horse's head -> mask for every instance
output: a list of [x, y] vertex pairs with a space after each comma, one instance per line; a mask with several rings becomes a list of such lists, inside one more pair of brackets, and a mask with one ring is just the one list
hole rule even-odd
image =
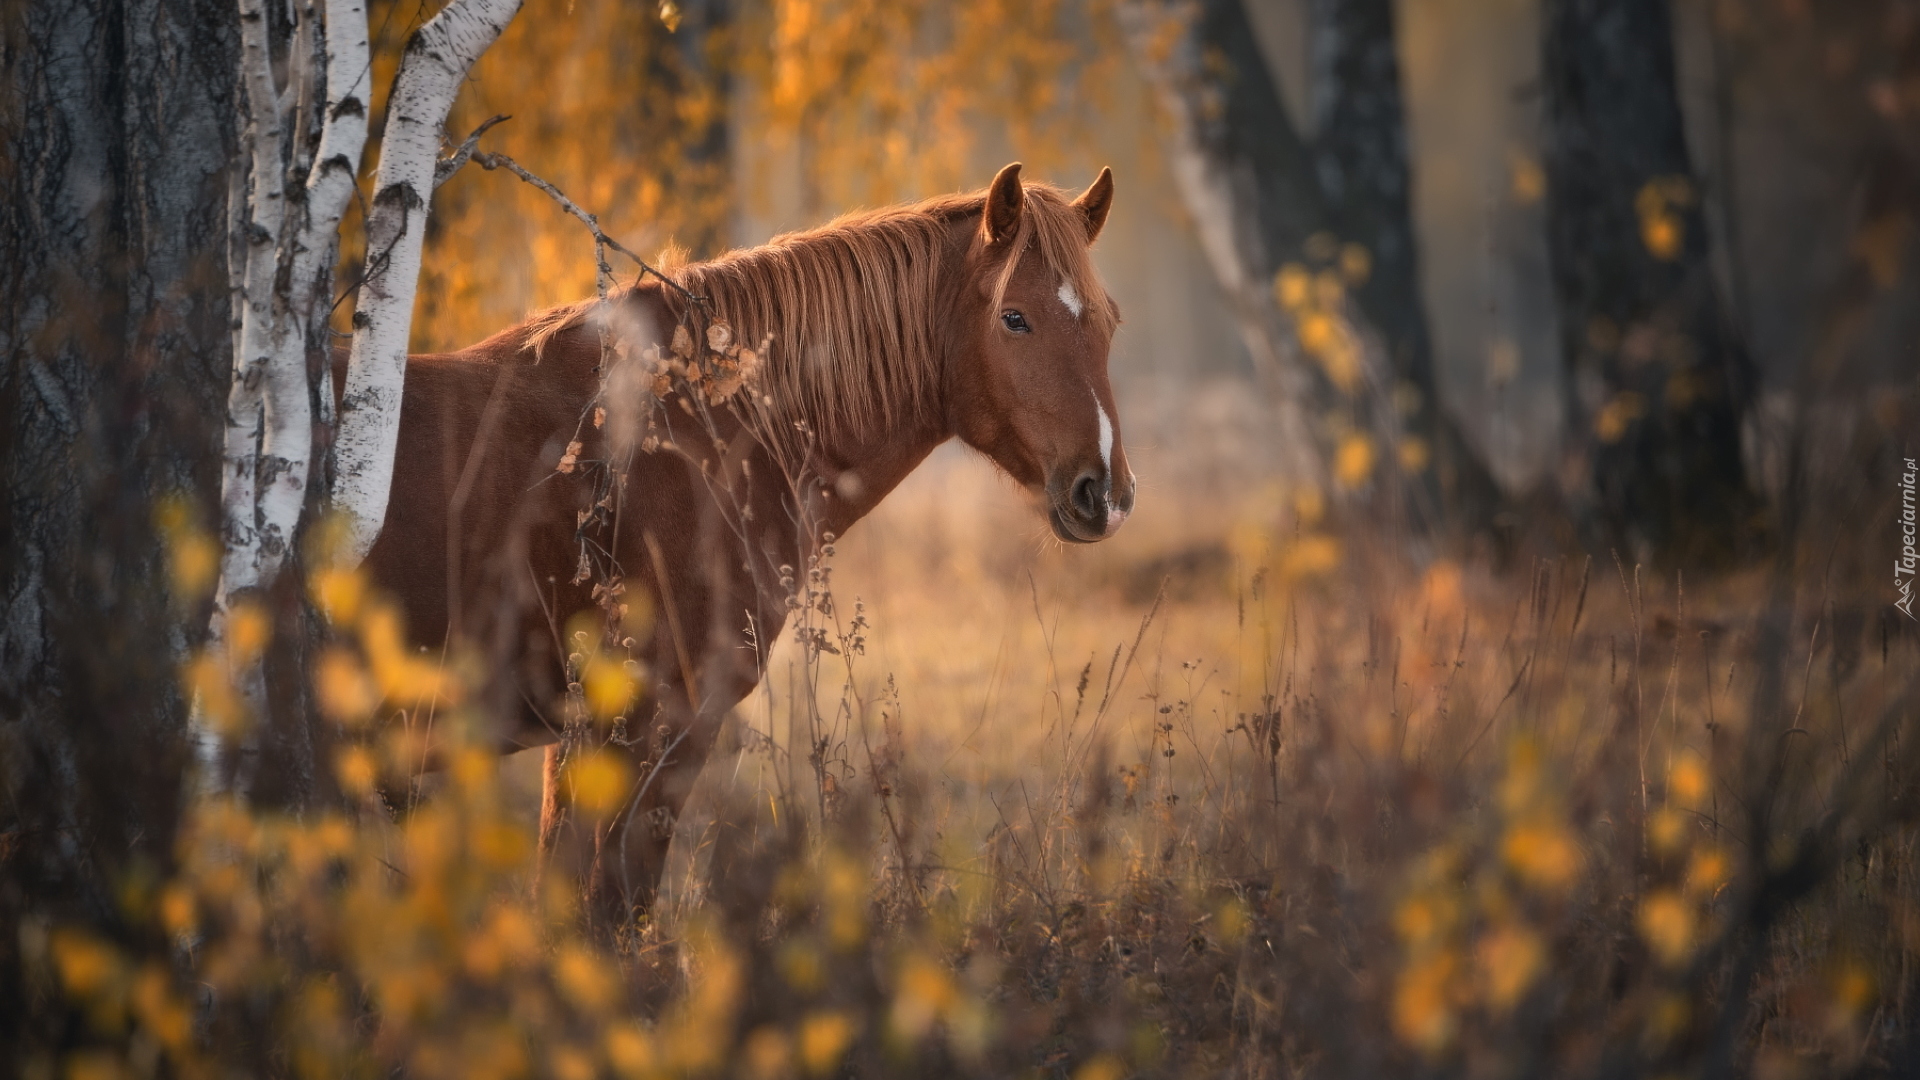
[[1105, 222], [1114, 192], [1110, 171], [1104, 170], [1084, 193], [1070, 201], [1050, 186], [1022, 186], [1016, 162], [1001, 170], [986, 195], [980, 226], [972, 238], [968, 264], [971, 286], [957, 300], [964, 330], [950, 371], [949, 419], [959, 438], [987, 455], [1018, 482], [1044, 499], [1053, 531], [1063, 541], [1090, 543], [1112, 535], [1132, 510], [1135, 485], [1123, 448], [1106, 364], [1118, 311], [1093, 272], [1088, 249]]

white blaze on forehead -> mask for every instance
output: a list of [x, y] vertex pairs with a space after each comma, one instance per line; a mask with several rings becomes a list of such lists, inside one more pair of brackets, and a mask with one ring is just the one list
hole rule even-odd
[[1076, 319], [1081, 315], [1083, 308], [1083, 302], [1069, 281], [1063, 280], [1057, 294], [1062, 303]]

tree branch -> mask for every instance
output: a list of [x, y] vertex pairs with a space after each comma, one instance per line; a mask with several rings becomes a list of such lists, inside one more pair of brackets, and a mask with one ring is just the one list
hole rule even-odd
[[446, 182], [466, 164], [476, 150], [479, 139], [491, 128], [510, 119], [509, 115], [497, 114], [479, 125], [460, 145], [454, 153], [438, 160], [435, 168], [434, 185], [435, 191]]
[[583, 209], [551, 183], [532, 173], [505, 154], [479, 152], [472, 155], [473, 160], [487, 170], [504, 169], [545, 193], [559, 205], [561, 209], [584, 224], [596, 242], [596, 259], [598, 275], [601, 280], [600, 298], [604, 300], [607, 295], [606, 284], [611, 280], [611, 268], [600, 248], [610, 248], [632, 261], [644, 275], [650, 274], [677, 292], [690, 303], [705, 305], [708, 298], [693, 293], [606, 234], [599, 224], [597, 216]]
[[348, 524], [345, 557], [351, 564], [362, 560], [381, 530], [390, 495], [410, 327], [421, 262], [425, 220], [433, 191], [442, 130], [450, 107], [471, 66], [495, 40], [518, 11], [522, 0], [453, 0], [410, 37], [394, 86], [367, 233], [369, 250], [391, 249], [386, 264], [367, 273], [354, 314], [355, 329], [335, 446], [334, 507], [345, 515]]

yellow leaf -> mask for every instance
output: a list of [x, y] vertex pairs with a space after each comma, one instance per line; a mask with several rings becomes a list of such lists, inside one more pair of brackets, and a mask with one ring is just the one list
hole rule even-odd
[[1297, 263], [1288, 263], [1276, 274], [1273, 285], [1276, 300], [1285, 311], [1294, 312], [1306, 305], [1309, 299], [1310, 275], [1305, 267]]
[[1515, 201], [1525, 205], [1530, 205], [1539, 201], [1546, 193], [1547, 182], [1544, 170], [1536, 159], [1530, 156], [1516, 151], [1510, 155], [1510, 190]]
[[170, 979], [165, 969], [156, 962], [151, 962], [136, 978], [130, 999], [134, 1012], [144, 1029], [154, 1036], [166, 1047], [176, 1053], [186, 1051], [190, 1046], [192, 1035], [192, 1017], [187, 1007], [172, 990]]
[[1333, 471], [1336, 482], [1348, 489], [1355, 489], [1364, 485], [1370, 477], [1374, 466], [1375, 452], [1372, 441], [1362, 434], [1352, 433], [1343, 438], [1336, 451]]
[[229, 656], [236, 665], [249, 664], [262, 650], [270, 637], [271, 625], [265, 611], [257, 604], [243, 602], [235, 605], [228, 613], [226, 623], [226, 644]]
[[1639, 394], [1629, 391], [1616, 395], [1603, 406], [1595, 420], [1595, 433], [1603, 442], [1610, 443], [1617, 441], [1625, 434], [1629, 426], [1645, 413], [1644, 399]]
[[102, 995], [119, 984], [125, 975], [122, 959], [112, 947], [80, 931], [62, 928], [51, 935], [51, 952], [62, 984], [70, 995], [83, 1000]]
[[579, 755], [567, 767], [567, 780], [576, 804], [591, 815], [601, 816], [614, 810], [628, 795], [630, 779], [628, 769], [620, 755], [613, 751], [601, 749]]
[[128, 1080], [132, 1075], [125, 1065], [107, 1051], [90, 1050], [71, 1053], [65, 1058], [64, 1080]]
[[212, 586], [218, 570], [220, 554], [218, 546], [205, 534], [194, 532], [177, 536], [169, 546], [169, 565], [172, 589], [176, 597], [189, 601], [196, 601], [205, 596]]
[[1326, 535], [1311, 534], [1302, 537], [1288, 548], [1279, 559], [1276, 568], [1281, 577], [1289, 579], [1319, 575], [1339, 566], [1341, 551], [1338, 541]]
[[1583, 858], [1576, 841], [1564, 827], [1548, 819], [1517, 825], [1508, 831], [1502, 842], [1502, 855], [1509, 867], [1524, 881], [1545, 891], [1559, 893], [1571, 887], [1581, 871]]
[[475, 828], [472, 841], [475, 853], [488, 864], [500, 869], [512, 869], [522, 864], [532, 852], [533, 846], [525, 830], [505, 822], [496, 822]]
[[815, 1077], [827, 1076], [836, 1069], [855, 1032], [854, 1024], [845, 1014], [837, 1012], [822, 1012], [809, 1014], [801, 1023], [798, 1039], [801, 1064], [808, 1074]]
[[1449, 932], [1456, 922], [1459, 914], [1458, 906], [1450, 896], [1439, 894], [1410, 896], [1395, 909], [1393, 923], [1395, 931], [1410, 948], [1419, 949], [1436, 942]]
[[1538, 935], [1525, 928], [1508, 926], [1496, 929], [1483, 936], [1476, 946], [1475, 957], [1485, 990], [1486, 1002], [1499, 1012], [1510, 1010], [1531, 986], [1544, 966], [1545, 948]]
[[1709, 846], [1703, 846], [1695, 850], [1689, 861], [1685, 882], [1687, 891], [1696, 896], [1710, 896], [1731, 878], [1732, 861], [1724, 850]]
[[1420, 588], [1421, 604], [1427, 618], [1451, 622], [1464, 608], [1463, 576], [1459, 563], [1442, 559], [1431, 564], [1423, 577]]
[[1684, 845], [1686, 837], [1687, 814], [1671, 807], [1664, 807], [1649, 815], [1646, 826], [1646, 833], [1649, 847], [1656, 855], [1667, 855], [1676, 852]]
[[796, 990], [804, 994], [816, 993], [824, 984], [826, 969], [820, 950], [809, 940], [802, 939], [789, 942], [778, 954], [778, 963], [782, 974], [787, 983]]
[[322, 713], [335, 722], [351, 728], [358, 727], [370, 719], [379, 702], [378, 690], [356, 659], [344, 649], [334, 647], [326, 650], [315, 665], [314, 675], [316, 695]]
[[1671, 261], [1679, 257], [1684, 243], [1684, 221], [1672, 208], [1692, 203], [1691, 185], [1684, 176], [1656, 178], [1647, 182], [1636, 195], [1635, 205], [1640, 221], [1641, 239], [1648, 252], [1661, 261]]
[[1316, 355], [1330, 349], [1335, 337], [1335, 327], [1332, 318], [1318, 311], [1305, 316], [1299, 321], [1297, 334], [1302, 348]]
[[1696, 921], [1691, 904], [1674, 892], [1662, 890], [1649, 895], [1642, 900], [1636, 918], [1638, 929], [1658, 959], [1669, 966], [1678, 966], [1691, 955], [1694, 945]]
[[1392, 1005], [1392, 1022], [1395, 1033], [1403, 1040], [1430, 1054], [1440, 1052], [1451, 1040], [1457, 1025], [1452, 1008], [1459, 963], [1450, 950], [1439, 950], [1408, 965], [1396, 981]]
[[356, 570], [328, 568], [319, 571], [313, 576], [311, 588], [314, 598], [328, 618], [336, 627], [350, 624], [358, 613], [365, 591], [365, 578]]
[[364, 747], [355, 745], [343, 748], [337, 756], [335, 764], [336, 779], [344, 791], [355, 794], [365, 794], [372, 790], [377, 774], [377, 767], [373, 754]]
[[1874, 1002], [1877, 996], [1877, 989], [1872, 973], [1859, 965], [1848, 963], [1835, 970], [1830, 979], [1830, 997], [1834, 1009], [1848, 1019], [1862, 1015]]
[[1698, 809], [1708, 801], [1710, 779], [1706, 766], [1696, 754], [1688, 753], [1681, 756], [1670, 771], [1668, 779], [1668, 791], [1670, 799], [1677, 805], [1690, 809]]
[[552, 1048], [549, 1053], [550, 1073], [556, 1080], [594, 1080], [596, 1069], [593, 1057], [577, 1047], [562, 1044]]
[[640, 688], [640, 681], [636, 672], [628, 669], [624, 664], [604, 655], [597, 654], [587, 664], [581, 678], [587, 706], [594, 717], [603, 722], [610, 721], [627, 710]]
[[1663, 261], [1672, 261], [1678, 257], [1684, 239], [1684, 225], [1676, 215], [1665, 213], [1642, 220], [1642, 240], [1649, 253]]
[[196, 914], [194, 897], [191, 890], [179, 884], [171, 884], [162, 891], [158, 906], [162, 926], [171, 934], [180, 934], [190, 931], [196, 924]]
[[643, 1080], [656, 1074], [659, 1056], [653, 1039], [649, 1033], [637, 1024], [628, 1023], [615, 1025], [607, 1029], [605, 1040], [606, 1055], [616, 1072], [628, 1080]]
[[744, 1056], [747, 1075], [758, 1080], [775, 1080], [789, 1073], [788, 1067], [791, 1054], [791, 1047], [787, 1038], [778, 1028], [768, 1025], [757, 1028], [749, 1035], [744, 1048]]
[[1402, 438], [1396, 449], [1397, 460], [1402, 471], [1409, 473], [1418, 473], [1424, 471], [1430, 462], [1430, 450], [1426, 440], [1418, 436], [1410, 435]]
[[1365, 247], [1356, 243], [1349, 243], [1342, 246], [1339, 259], [1340, 271], [1345, 283], [1350, 286], [1357, 286], [1362, 284], [1369, 278], [1371, 269], [1371, 255]]
[[224, 737], [231, 738], [239, 736], [246, 728], [250, 720], [233, 687], [225, 665], [216, 657], [202, 652], [189, 663], [185, 680], [212, 728]]
[[957, 989], [945, 968], [932, 959], [916, 954], [908, 959], [901, 971], [890, 1017], [894, 1030], [907, 1040], [916, 1040], [927, 1034], [933, 1024], [949, 1010], [956, 999]]
[[1111, 1053], [1102, 1053], [1091, 1058], [1081, 1065], [1074, 1073], [1074, 1080], [1121, 1080], [1129, 1074], [1125, 1064], [1118, 1056]]

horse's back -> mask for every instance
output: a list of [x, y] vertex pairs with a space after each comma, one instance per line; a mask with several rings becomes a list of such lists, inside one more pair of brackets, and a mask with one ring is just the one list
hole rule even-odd
[[383, 527], [364, 564], [375, 584], [398, 598], [415, 648], [453, 647], [476, 653], [502, 687], [514, 686], [514, 696], [539, 700], [557, 666], [541, 594], [557, 588], [552, 568], [565, 560], [577, 496], [571, 486], [547, 482], [597, 384], [590, 361], [559, 348], [536, 359], [503, 334], [460, 352], [409, 356], [404, 387], [392, 488]]

